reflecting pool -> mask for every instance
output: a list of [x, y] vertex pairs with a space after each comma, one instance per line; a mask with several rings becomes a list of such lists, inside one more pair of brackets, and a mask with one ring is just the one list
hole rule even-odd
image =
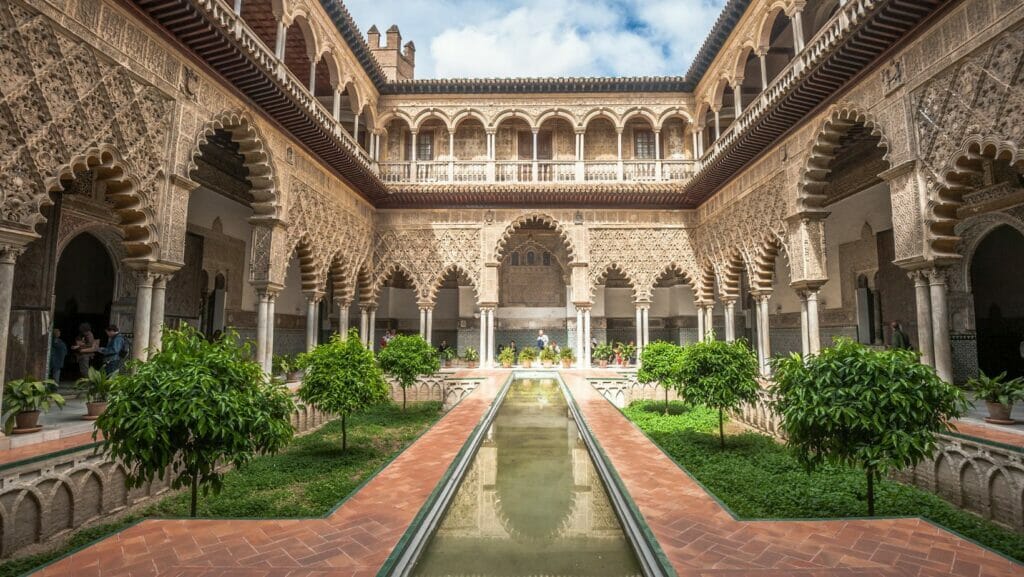
[[517, 379], [513, 383], [440, 525], [412, 572], [418, 576], [458, 576], [462, 575], [499, 576], [629, 576], [642, 574], [632, 549], [622, 529], [557, 382], [551, 379]]

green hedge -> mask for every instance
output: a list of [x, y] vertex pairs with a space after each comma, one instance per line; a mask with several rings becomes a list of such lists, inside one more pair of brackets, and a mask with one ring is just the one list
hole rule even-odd
[[[866, 513], [864, 473], [854, 469], [829, 464], [809, 475], [785, 446], [766, 435], [750, 432], [731, 435], [725, 450], [719, 449], [715, 433], [716, 423], [707, 408], [688, 410], [680, 403], [674, 403], [670, 416], [661, 415], [665, 404], [642, 400], [627, 407], [623, 412], [662, 448], [738, 516], [747, 519], [795, 519], [863, 517]], [[890, 480], [882, 480], [876, 488], [877, 516], [918, 516], [926, 518], [1019, 561], [1024, 561], [1024, 535], [1011, 531], [954, 506], [929, 492]]]

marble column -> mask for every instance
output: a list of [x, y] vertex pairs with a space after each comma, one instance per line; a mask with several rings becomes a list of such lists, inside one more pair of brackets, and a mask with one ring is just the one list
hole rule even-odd
[[808, 290], [807, 299], [808, 333], [808, 340], [809, 348], [812, 354], [818, 354], [821, 348], [820, 341], [820, 330], [818, 308], [818, 289]]
[[755, 297], [757, 318], [758, 334], [757, 332], [758, 344], [758, 351], [761, 363], [761, 371], [763, 375], [768, 376], [770, 371], [769, 362], [771, 357], [770, 336], [770, 323], [769, 306], [770, 294], [760, 294]]
[[930, 294], [932, 327], [935, 369], [938, 376], [947, 382], [952, 383], [953, 377], [947, 296], [946, 269], [935, 268], [928, 271], [928, 275]]
[[488, 368], [493, 367], [495, 352], [495, 308], [488, 308], [487, 325], [487, 356], [486, 356]]
[[636, 328], [635, 333], [635, 343], [637, 350], [637, 355], [639, 360], [640, 350], [643, 344], [643, 318], [642, 305], [639, 303], [635, 303], [635, 322]]
[[426, 339], [426, 307], [419, 307], [419, 337]]
[[319, 303], [323, 295], [320, 293], [310, 293], [306, 295], [307, 301], [306, 328], [306, 350], [311, 351], [316, 347], [318, 338]]
[[649, 327], [649, 312], [650, 308], [649, 305], [643, 308], [643, 314], [642, 318], [643, 324], [643, 330], [642, 334], [643, 340], [643, 346], [645, 347], [649, 345], [650, 328]]
[[368, 339], [368, 347], [370, 350], [374, 350], [376, 341], [375, 337], [376, 317], [377, 308], [372, 306], [369, 310], [369, 314], [367, 331]]
[[276, 303], [277, 291], [272, 291], [268, 293], [267, 319], [266, 328], [266, 356], [264, 360], [265, 372], [271, 373], [273, 369], [274, 343], [275, 324], [276, 312]]
[[136, 270], [137, 284], [136, 305], [133, 332], [133, 345], [132, 355], [134, 359], [142, 361], [146, 360], [150, 333], [150, 323], [152, 312], [153, 287], [156, 275], [146, 270]]
[[706, 305], [704, 310], [705, 316], [705, 334], [713, 339], [715, 338], [714, 331], [713, 320], [714, 312], [714, 308], [713, 304]]
[[725, 340], [732, 343], [735, 339], [735, 298], [727, 298], [722, 300], [724, 307], [724, 317], [725, 325], [724, 329], [725, 333]]
[[910, 274], [915, 286], [916, 312], [918, 331], [918, 347], [921, 352], [921, 363], [934, 367], [934, 354], [930, 291], [928, 278], [923, 271], [915, 271]]
[[360, 340], [365, 346], [368, 341], [368, 316], [369, 318], [368, 308], [364, 306], [360, 306], [360, 328], [359, 332]]
[[257, 326], [256, 330], [257, 336], [257, 341], [256, 360], [266, 372], [266, 367], [265, 363], [267, 346], [267, 332], [269, 297], [267, 292], [262, 290], [257, 290], [258, 297], [257, 320]]
[[575, 351], [577, 356], [576, 368], [584, 368], [584, 354], [585, 350], [584, 339], [584, 325], [583, 318], [584, 314], [582, 308], [576, 307], [576, 347]]
[[[15, 267], [17, 257], [21, 255], [24, 249], [22, 246], [6, 245], [0, 245], [0, 380], [6, 379], [6, 358], [10, 324], [10, 315], [12, 303]], [[0, 402], [2, 399], [2, 387], [0, 387]], [[4, 436], [0, 428], [0, 439]]]
[[426, 308], [426, 334], [425, 338], [427, 342], [432, 344], [432, 335], [433, 313], [433, 307]]
[[479, 367], [482, 368], [486, 367], [485, 360], [485, 355], [487, 348], [487, 309], [484, 307], [480, 307], [479, 344], [478, 353], [480, 357]]
[[704, 308], [703, 305], [697, 305], [697, 319], [698, 341], [704, 341], [706, 333]]
[[768, 84], [766, 61], [766, 52], [759, 50], [757, 54], [760, 62], [761, 86], [761, 91], [767, 90]]
[[148, 345], [150, 354], [154, 354], [160, 351], [162, 344], [162, 331], [164, 324], [167, 282], [170, 275], [162, 274], [156, 276], [153, 283]]
[[800, 320], [801, 322], [801, 351], [804, 356], [809, 355], [810, 352], [807, 301], [807, 291], [797, 291], [801, 302]]
[[349, 321], [348, 315], [349, 309], [349, 303], [345, 301], [336, 300], [335, 303], [338, 310], [338, 334], [343, 338], [347, 337]]
[[584, 346], [585, 350], [584, 359], [584, 367], [590, 368], [592, 365], [592, 347], [591, 324], [591, 308], [585, 308], [583, 317], [584, 327]]

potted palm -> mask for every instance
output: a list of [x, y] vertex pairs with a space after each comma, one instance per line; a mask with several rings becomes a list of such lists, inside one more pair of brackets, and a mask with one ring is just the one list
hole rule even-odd
[[576, 359], [573, 351], [570, 347], [565, 347], [560, 350], [559, 354], [562, 364], [563, 368], [570, 368]]
[[514, 363], [516, 359], [515, 351], [510, 347], [503, 347], [498, 356], [498, 360], [503, 368], [510, 368]]
[[595, 360], [597, 360], [600, 368], [607, 368], [609, 361], [615, 353], [611, 345], [607, 343], [602, 343], [593, 349], [592, 355]]
[[984, 419], [988, 422], [995, 424], [1010, 425], [1016, 422], [1011, 416], [1012, 409], [1015, 402], [1024, 398], [1024, 379], [1018, 377], [1006, 381], [1006, 371], [994, 377], [989, 377], [982, 372], [978, 377], [969, 380], [966, 385], [974, 390], [976, 397], [985, 401], [990, 415]]
[[620, 344], [620, 349], [622, 360], [622, 366], [629, 365], [631, 361], [634, 357], [636, 353], [637, 348], [634, 344], [630, 343], [631, 344]]
[[537, 349], [530, 347], [524, 347], [519, 354], [519, 363], [525, 368], [530, 368], [533, 362], [537, 357]]
[[111, 389], [112, 379], [103, 371], [90, 367], [86, 376], [79, 379], [75, 382], [75, 388], [83, 392], [86, 398], [86, 402], [87, 414], [81, 418], [87, 420], [96, 420], [103, 412], [107, 407], [107, 397]]
[[463, 359], [466, 361], [468, 368], [477, 368], [479, 361], [479, 355], [477, 351], [472, 347], [467, 347], [464, 351], [463, 355]]
[[558, 354], [550, 347], [546, 347], [541, 350], [539, 355], [541, 362], [544, 367], [550, 367], [554, 365], [558, 358]]
[[50, 379], [36, 380], [27, 377], [9, 382], [5, 387], [3, 403], [3, 411], [6, 416], [5, 423], [5, 432], [12, 432], [16, 434], [32, 433], [42, 429], [38, 422], [41, 412], [55, 406], [62, 408], [65, 403], [65, 398], [56, 392], [56, 383]]

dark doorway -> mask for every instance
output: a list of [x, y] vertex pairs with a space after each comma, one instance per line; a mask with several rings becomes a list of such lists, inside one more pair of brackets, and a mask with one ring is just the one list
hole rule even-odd
[[1021, 355], [1021, 344], [1024, 339], [1024, 275], [1019, 274], [1024, 267], [1024, 235], [1009, 226], [1000, 226], [989, 233], [978, 246], [970, 264], [971, 284], [974, 300], [977, 335], [978, 360], [980, 370], [991, 376], [1007, 371], [1009, 377], [1024, 376], [1024, 360]]
[[[108, 250], [99, 239], [88, 233], [82, 233], [70, 241], [60, 255], [57, 267], [54, 307], [54, 327], [61, 329], [63, 339], [70, 349], [81, 323], [89, 323], [95, 336], [102, 339], [105, 327], [109, 324], [116, 279], [116, 272]], [[67, 355], [63, 375], [77, 375], [77, 366], [73, 355]]]

